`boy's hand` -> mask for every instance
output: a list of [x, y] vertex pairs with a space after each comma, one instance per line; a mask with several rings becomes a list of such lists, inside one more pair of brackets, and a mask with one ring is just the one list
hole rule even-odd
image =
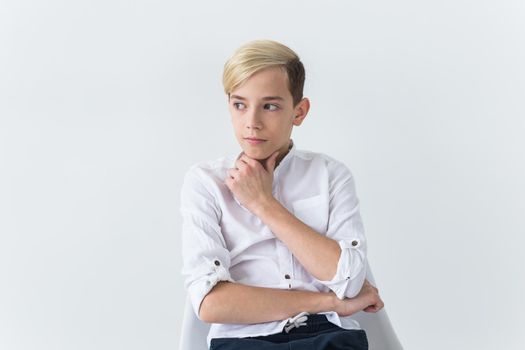
[[228, 169], [229, 176], [226, 178], [225, 183], [240, 203], [246, 208], [252, 212], [254, 212], [258, 206], [269, 200], [273, 199], [272, 189], [275, 164], [279, 152], [278, 150], [265, 160], [261, 161], [251, 158], [243, 152], [239, 158], [235, 161], [235, 168]]
[[336, 297], [336, 304], [335, 311], [341, 316], [348, 316], [353, 314], [359, 311], [372, 312], [377, 312], [384, 307], [384, 303], [380, 298], [378, 293], [378, 289], [371, 284], [366, 280], [365, 280], [362, 288], [358, 295], [353, 298], [346, 298], [341, 300]]

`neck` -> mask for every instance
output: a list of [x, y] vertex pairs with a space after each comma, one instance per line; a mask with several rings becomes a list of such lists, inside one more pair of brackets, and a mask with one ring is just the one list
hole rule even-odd
[[277, 167], [284, 158], [289, 152], [292, 147], [292, 141], [290, 140], [285, 151], [280, 153], [277, 158], [275, 168], [277, 168]]
[[[280, 152], [279, 155], [277, 157], [274, 169], [274, 171], [291, 149], [293, 144], [291, 143], [294, 141], [290, 141], [285, 151], [281, 150], [278, 151]], [[258, 159], [259, 163], [264, 167], [265, 167], [265, 164], [268, 158], [264, 158], [266, 159]]]

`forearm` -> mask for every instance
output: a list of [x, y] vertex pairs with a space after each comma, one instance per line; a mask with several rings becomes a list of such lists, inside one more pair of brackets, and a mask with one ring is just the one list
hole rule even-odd
[[339, 244], [334, 240], [319, 233], [311, 228], [293, 215], [275, 199], [271, 199], [262, 203], [256, 208], [255, 213], [288, 248], [311, 275], [320, 280], [331, 280], [335, 275], [341, 252]]
[[199, 312], [200, 318], [206, 323], [228, 323], [249, 324], [283, 320], [294, 316], [303, 311], [314, 313], [333, 311], [335, 307], [335, 294], [331, 293], [291, 290], [250, 286], [237, 283], [223, 282], [218, 283], [206, 296], [202, 302]]

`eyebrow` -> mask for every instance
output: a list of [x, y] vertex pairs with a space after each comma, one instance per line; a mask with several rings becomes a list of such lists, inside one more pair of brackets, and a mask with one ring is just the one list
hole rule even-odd
[[[262, 100], [266, 101], [271, 100], [277, 100], [284, 101], [284, 98], [283, 98], [279, 96], [267, 96], [262, 98]], [[245, 100], [247, 99], [243, 97], [238, 95], [231, 95], [230, 98], [233, 98], [241, 100]]]

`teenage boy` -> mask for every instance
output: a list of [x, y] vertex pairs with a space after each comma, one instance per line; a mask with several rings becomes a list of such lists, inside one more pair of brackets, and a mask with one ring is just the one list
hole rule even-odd
[[290, 135], [294, 126], [300, 126], [308, 113], [310, 102], [303, 95], [305, 73], [303, 65], [296, 53], [286, 46], [272, 40], [256, 40], [241, 46], [224, 65], [223, 82], [235, 135], [243, 152], [195, 164], [186, 172], [181, 192], [183, 275], [193, 308], [199, 319], [211, 325], [207, 340], [210, 349], [368, 349], [368, 341], [365, 332], [351, 316], [358, 311], [377, 312], [384, 306], [377, 289], [366, 280], [366, 242], [353, 175], [345, 164], [325, 154], [298, 149]]

